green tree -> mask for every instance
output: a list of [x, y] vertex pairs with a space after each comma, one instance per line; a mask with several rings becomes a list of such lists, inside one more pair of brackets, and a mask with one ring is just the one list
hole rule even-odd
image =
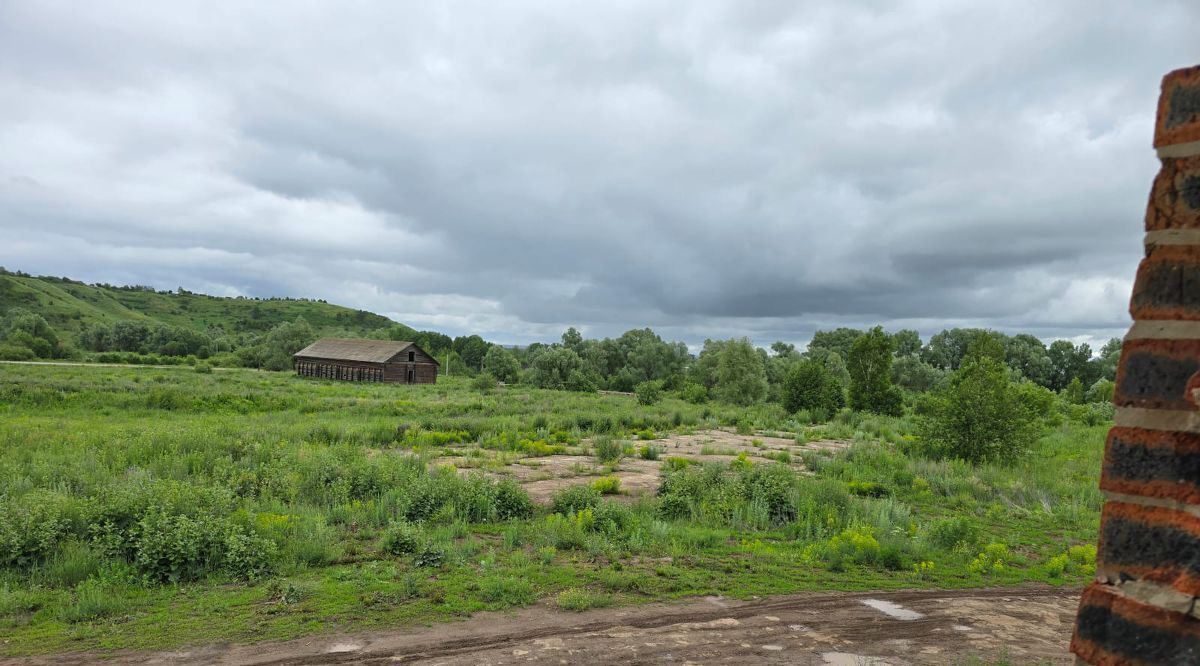
[[925, 415], [918, 421], [918, 430], [929, 452], [940, 457], [963, 459], [970, 462], [1012, 462], [1024, 454], [1038, 435], [1040, 419], [1034, 404], [1045, 391], [1030, 384], [1023, 387], [1010, 381], [1006, 366], [992, 357], [966, 357], [960, 368], [951, 376], [948, 385], [929, 401]]
[[893, 341], [879, 326], [854, 341], [850, 348], [847, 363], [850, 376], [849, 403], [853, 409], [889, 415], [901, 415], [903, 400], [898, 388], [892, 384], [891, 371], [893, 356]]
[[460, 356], [465, 364], [473, 372], [480, 371], [485, 356], [491, 345], [485, 341], [478, 334], [468, 336], [461, 336], [454, 339], [452, 345], [453, 350]]
[[574, 351], [560, 346], [552, 346], [541, 351], [533, 358], [527, 376], [529, 382], [538, 388], [584, 390], [589, 384], [586, 378], [583, 361]]
[[988, 334], [997, 334], [983, 329], [965, 328], [955, 328], [942, 331], [932, 336], [921, 352], [922, 360], [936, 367], [948, 370], [957, 369], [961, 364], [972, 341], [978, 336]]
[[898, 356], [894, 361], [892, 367], [892, 379], [895, 384], [915, 393], [922, 393], [930, 391], [939, 386], [946, 378], [948, 373], [925, 362], [915, 355]]
[[1073, 378], [1079, 378], [1084, 385], [1091, 385], [1099, 376], [1099, 368], [1091, 363], [1091, 351], [1089, 345], [1084, 343], [1077, 346], [1067, 340], [1055, 340], [1049, 347], [1047, 352], [1051, 365], [1051, 370], [1049, 388], [1055, 391], [1061, 391], [1070, 383]]
[[865, 333], [861, 330], [843, 327], [828, 331], [816, 331], [808, 345], [807, 350], [811, 352], [818, 349], [824, 349], [837, 353], [844, 360], [848, 360], [849, 351], [854, 342]]
[[520, 365], [514, 354], [507, 349], [500, 345], [492, 345], [484, 357], [483, 364], [484, 371], [490, 374], [500, 381], [507, 383], [515, 383], [519, 377]]
[[895, 356], [902, 357], [919, 354], [922, 347], [922, 343], [919, 332], [909, 329], [902, 329], [891, 335], [895, 345]]
[[569, 327], [561, 336], [561, 342], [563, 346], [577, 353], [581, 352], [581, 347], [584, 341], [583, 337], [579, 331], [573, 327]]
[[1062, 391], [1063, 399], [1069, 404], [1083, 404], [1085, 399], [1085, 392], [1084, 387], [1079, 377], [1073, 377], [1066, 387]]
[[1049, 387], [1051, 384], [1052, 366], [1045, 344], [1039, 339], [1029, 334], [1019, 334], [1006, 339], [1005, 360], [1008, 366], [1019, 372], [1024, 377], [1042, 386]]
[[1102, 347], [1096, 360], [1096, 364], [1099, 375], [1099, 377], [1110, 381], [1115, 379], [1116, 370], [1119, 363], [1122, 345], [1122, 339], [1114, 337], [1108, 340]]
[[[52, 358], [62, 356], [63, 352], [59, 339], [55, 331], [41, 315], [14, 307], [0, 323], [0, 341], [4, 341], [8, 347], [23, 347], [39, 358]], [[9, 355], [22, 356], [21, 352], [10, 352]]]
[[748, 338], [726, 340], [721, 347], [716, 360], [714, 383], [712, 393], [718, 400], [739, 405], [749, 405], [763, 398], [767, 391], [766, 369], [762, 357]]
[[812, 360], [804, 360], [794, 365], [784, 381], [782, 389], [782, 404], [789, 413], [794, 413], [800, 410], [819, 410], [828, 416], [840, 409], [844, 404], [843, 388], [824, 365]]
[[296, 320], [290, 323], [286, 322], [280, 324], [271, 329], [265, 336], [260, 346], [261, 350], [259, 357], [261, 363], [260, 367], [269, 370], [289, 370], [292, 366], [292, 356], [297, 352], [315, 341], [316, 336], [312, 329], [303, 317], [298, 316]]
[[1115, 385], [1113, 381], [1108, 379], [1098, 379], [1088, 390], [1086, 396], [1087, 403], [1109, 403], [1113, 400]]

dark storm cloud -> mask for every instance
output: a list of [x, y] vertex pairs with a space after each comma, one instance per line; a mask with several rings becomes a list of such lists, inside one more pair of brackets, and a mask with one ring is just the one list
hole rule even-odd
[[3, 3], [0, 20], [0, 264], [33, 272], [233, 294], [312, 296], [381, 312], [414, 325], [514, 342], [556, 337], [569, 324], [598, 336], [647, 325], [689, 343], [729, 335], [802, 341], [817, 327], [881, 323], [933, 332], [947, 325], [991, 326], [1055, 337], [1103, 337], [1120, 332], [1139, 245], [1139, 224], [1155, 162], [1149, 146], [1158, 79], [1165, 71], [1197, 60], [1192, 37], [1200, 10], [1191, 2], [1078, 2], [971, 5], [956, 2], [444, 3]]

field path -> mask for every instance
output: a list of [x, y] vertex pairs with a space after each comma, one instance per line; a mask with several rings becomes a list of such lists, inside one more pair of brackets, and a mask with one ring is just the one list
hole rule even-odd
[[1044, 586], [1025, 586], [1012, 588], [797, 594], [743, 602], [717, 598], [574, 613], [559, 611], [546, 604], [510, 612], [478, 614], [464, 621], [396, 631], [325, 636], [285, 642], [248, 645], [216, 645], [172, 652], [56, 655], [9, 663], [66, 666], [102, 662], [113, 664], [191, 664], [302, 666], [333, 664], [652, 664], [771, 663], [865, 666], [916, 664], [960, 664], [977, 657], [985, 664], [1003, 658], [1015, 664], [1072, 664], [1067, 648], [1079, 590]]

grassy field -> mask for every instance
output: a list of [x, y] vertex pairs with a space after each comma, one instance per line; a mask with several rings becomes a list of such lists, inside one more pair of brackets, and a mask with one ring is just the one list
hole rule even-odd
[[[568, 393], [516, 387], [481, 392], [455, 377], [433, 386], [355, 385], [247, 370], [198, 373], [188, 369], [0, 365], [0, 654], [166, 647], [206, 642], [281, 639], [315, 633], [446, 620], [479, 611], [548, 602], [566, 611], [708, 594], [742, 597], [806, 590], [992, 586], [1032, 581], [1081, 585], [1092, 573], [1101, 496], [1096, 488], [1105, 427], [1063, 422], [1035, 444], [1031, 455], [1012, 468], [927, 460], [908, 454], [914, 428], [908, 420], [843, 413], [822, 426], [793, 422], [780, 408], [695, 405], [671, 398], [645, 408], [629, 396]], [[651, 492], [632, 495], [620, 480], [645, 469], [658, 474]], [[530, 490], [548, 481], [556, 485], [545, 498]]]

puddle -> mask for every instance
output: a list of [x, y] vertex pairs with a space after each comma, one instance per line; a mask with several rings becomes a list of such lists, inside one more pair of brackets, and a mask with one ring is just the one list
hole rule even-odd
[[875, 599], [867, 599], [860, 602], [866, 605], [886, 614], [896, 619], [908, 621], [921, 619], [925, 615], [903, 607], [888, 601]]
[[878, 658], [842, 652], [828, 652], [821, 655], [823, 661], [826, 666], [887, 666], [888, 662]]
[[327, 648], [326, 653], [342, 653], [358, 651], [362, 649], [363, 645], [356, 643], [337, 643]]

